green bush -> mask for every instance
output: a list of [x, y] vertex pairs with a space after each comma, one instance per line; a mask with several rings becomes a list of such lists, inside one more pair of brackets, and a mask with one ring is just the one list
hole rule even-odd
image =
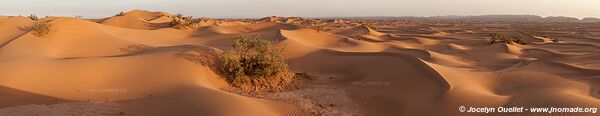
[[257, 34], [253, 34], [249, 35], [244, 35], [235, 38], [233, 42], [233, 50], [227, 51], [221, 55], [223, 60], [221, 66], [221, 70], [224, 75], [227, 76], [227, 80], [235, 87], [237, 87], [243, 90], [252, 90], [256, 91], [267, 90], [277, 90], [285, 86], [290, 82], [293, 75], [288, 69], [283, 56], [282, 48], [276, 46], [270, 41], [264, 40]]
[[43, 36], [49, 33], [52, 27], [52, 25], [50, 23], [46, 22], [36, 22], [35, 24], [34, 22], [33, 28], [34, 34], [41, 37], [42, 36]]
[[526, 44], [526, 42], [523, 38], [522, 36], [513, 34], [514, 35], [508, 35], [500, 33], [493, 33], [489, 35], [491, 36], [491, 37], [489, 41], [490, 44], [501, 43], [511, 44], [515, 43], [522, 44]]

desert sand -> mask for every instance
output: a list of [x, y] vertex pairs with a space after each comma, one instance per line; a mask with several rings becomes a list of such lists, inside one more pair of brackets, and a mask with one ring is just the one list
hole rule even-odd
[[[502, 106], [547, 107], [600, 107], [600, 23], [568, 23], [474, 22], [413, 21], [397, 20], [367, 21], [375, 25], [377, 29], [360, 24], [358, 20], [346, 20], [340, 19], [320, 20], [329, 31], [319, 31], [299, 26], [309, 20], [296, 17], [268, 17], [257, 20], [219, 19], [196, 21], [197, 25], [190, 29], [173, 29], [168, 24], [172, 19], [171, 13], [134, 10], [121, 15], [100, 19], [83, 19], [67, 17], [48, 17], [37, 20], [51, 23], [53, 27], [48, 35], [41, 37], [33, 34], [32, 27], [35, 21], [26, 17], [10, 16], [0, 16], [0, 115], [17, 116], [41, 115], [48, 116], [81, 115], [102, 115], [153, 116], [174, 115], [239, 116], [311, 115], [425, 116], [430, 115], [485, 115], [485, 113], [460, 113], [459, 106], [497, 107]], [[250, 33], [260, 33], [262, 38], [277, 41], [277, 45], [285, 48], [284, 54], [291, 71], [309, 74], [314, 80], [304, 86], [285, 91], [249, 94], [232, 91], [231, 87], [212, 65], [221, 51], [230, 49], [234, 37]], [[528, 45], [502, 43], [489, 44], [489, 32], [516, 32], [527, 36]], [[553, 42], [541, 34], [560, 39], [560, 42]], [[596, 115], [589, 113], [564, 114], [567, 115]], [[547, 115], [547, 113], [524, 113], [534, 115]], [[495, 115], [515, 115], [504, 113], [491, 113]]]

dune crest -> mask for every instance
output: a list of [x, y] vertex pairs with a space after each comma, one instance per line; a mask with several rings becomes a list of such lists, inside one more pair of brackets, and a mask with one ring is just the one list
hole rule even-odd
[[120, 27], [135, 29], [143, 29], [148, 30], [168, 27], [168, 22], [169, 22], [173, 19], [169, 19], [172, 15], [167, 13], [161, 12], [153, 12], [142, 10], [133, 10], [128, 12], [127, 12], [122, 16], [114, 16], [106, 19], [100, 22], [102, 24]]

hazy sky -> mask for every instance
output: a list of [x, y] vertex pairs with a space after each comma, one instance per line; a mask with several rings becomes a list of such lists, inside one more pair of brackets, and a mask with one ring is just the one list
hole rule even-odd
[[22, 15], [37, 14], [38, 16], [53, 15], [72, 16], [77, 15], [81, 15], [85, 17], [104, 17], [111, 16], [121, 11], [127, 11], [133, 9], [143, 9], [157, 11], [165, 11], [173, 13], [179, 12], [188, 15], [199, 17], [261, 17], [274, 15], [281, 16], [296, 16], [313, 17], [336, 16], [425, 16], [448, 15], [471, 15], [494, 14], [529, 14], [545, 16], [568, 16], [580, 18], [589, 17], [600, 17], [600, 0], [0, 0], [0, 15]]

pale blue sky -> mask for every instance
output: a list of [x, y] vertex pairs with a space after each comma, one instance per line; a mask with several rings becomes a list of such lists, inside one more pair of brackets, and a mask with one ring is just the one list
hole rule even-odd
[[425, 16], [448, 15], [471, 15], [494, 14], [530, 14], [544, 16], [568, 16], [580, 18], [589, 17], [600, 17], [600, 0], [2, 0], [0, 3], [0, 15], [22, 15], [37, 14], [38, 16], [53, 15], [72, 16], [77, 15], [81, 15], [85, 17], [106, 17], [111, 16], [121, 11], [125, 11], [133, 9], [142, 9], [158, 11], [165, 11], [173, 13], [179, 12], [184, 14], [199, 17], [261, 17], [274, 15], [281, 16], [295, 16], [314, 17], [337, 16]]

